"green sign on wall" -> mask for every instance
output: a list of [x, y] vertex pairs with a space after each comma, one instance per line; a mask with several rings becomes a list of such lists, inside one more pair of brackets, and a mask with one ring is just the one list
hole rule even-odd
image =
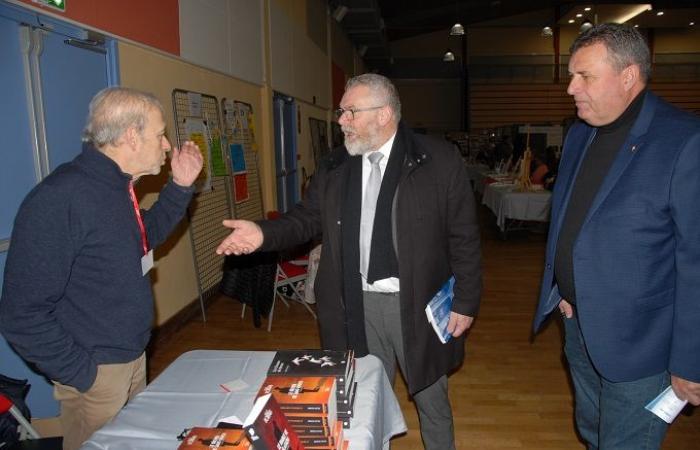
[[32, 0], [36, 3], [39, 3], [59, 10], [63, 12], [64, 12], [66, 8], [66, 4], [67, 0]]

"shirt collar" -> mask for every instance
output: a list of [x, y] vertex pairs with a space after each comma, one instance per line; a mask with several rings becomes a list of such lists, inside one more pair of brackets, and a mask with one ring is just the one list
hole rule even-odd
[[[384, 156], [379, 164], [385, 163], [388, 161], [395, 138], [397, 133], [395, 131], [390, 138], [376, 151], [381, 152]], [[368, 152], [362, 155], [365, 161], [369, 161], [368, 156], [375, 152]]]

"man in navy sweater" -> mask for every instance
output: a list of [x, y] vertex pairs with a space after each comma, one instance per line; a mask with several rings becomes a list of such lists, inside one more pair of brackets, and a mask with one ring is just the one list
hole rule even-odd
[[183, 216], [193, 194], [193, 184], [202, 168], [202, 154], [193, 142], [186, 142], [171, 154], [172, 178], [161, 191], [158, 201], [146, 212], [139, 209], [132, 184], [142, 176], [159, 174], [169, 150], [162, 105], [154, 96], [127, 88], [106, 88], [92, 99], [84, 136], [83, 152], [71, 162], [60, 166], [28, 194], [16, 217], [8, 253], [0, 310], [0, 331], [17, 352], [55, 383], [55, 398], [61, 402], [61, 419], [64, 435], [64, 449], [78, 448], [92, 433], [112, 418], [146, 384], [145, 353], [153, 318], [153, 301], [148, 271], [153, 265], [153, 248], [163, 242]]

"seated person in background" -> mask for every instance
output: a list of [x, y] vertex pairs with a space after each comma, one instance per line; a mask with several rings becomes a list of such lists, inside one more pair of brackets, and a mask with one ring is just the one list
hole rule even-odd
[[539, 150], [535, 150], [533, 153], [533, 161], [531, 173], [530, 180], [533, 185], [543, 185], [547, 174], [549, 172], [549, 168], [545, 161], [544, 151]]

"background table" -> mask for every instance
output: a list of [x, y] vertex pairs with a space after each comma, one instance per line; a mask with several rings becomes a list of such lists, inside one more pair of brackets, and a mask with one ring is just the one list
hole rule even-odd
[[[86, 442], [82, 449], [124, 450], [129, 449], [160, 449], [175, 450], [179, 444], [176, 438], [184, 429], [196, 426], [215, 426], [221, 418], [235, 415], [243, 420], [249, 412], [275, 353], [270, 352], [197, 350], [183, 354], [175, 361], [141, 393], [136, 396], [113, 420], [98, 431]], [[370, 355], [356, 360], [356, 370], [355, 379], [358, 383], [354, 413], [350, 428], [344, 431], [345, 438], [350, 441], [349, 450], [366, 450], [388, 448], [388, 442], [391, 437], [406, 431], [406, 425], [398, 403], [380, 361], [375, 357]], [[234, 381], [238, 388], [231, 392], [225, 392], [219, 385]]]
[[485, 186], [482, 199], [482, 203], [492, 210], [496, 216], [497, 224], [501, 231], [505, 233], [507, 230], [506, 224], [507, 219], [526, 221], [548, 222], [551, 203], [551, 192], [545, 190], [525, 192], [517, 192], [514, 184], [508, 183], [496, 182]]

